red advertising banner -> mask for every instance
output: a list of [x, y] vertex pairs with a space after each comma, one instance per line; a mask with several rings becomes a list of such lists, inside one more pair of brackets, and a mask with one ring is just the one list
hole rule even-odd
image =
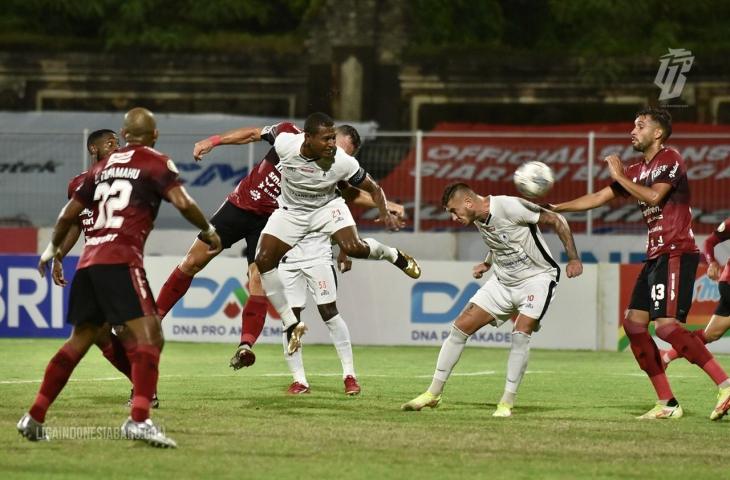
[[[720, 299], [718, 284], [706, 276], [707, 264], [700, 263], [696, 275], [692, 305], [686, 321], [687, 327], [692, 330], [699, 328], [704, 328], [709, 321]], [[629, 342], [621, 326], [625, 311], [629, 304], [633, 288], [643, 264], [621, 264], [620, 269], [619, 320], [619, 350], [623, 350], [628, 347]]]
[[[422, 191], [421, 214], [423, 231], [457, 227], [448, 217], [440, 206], [443, 188], [451, 182], [466, 182], [480, 194], [497, 194], [518, 195], [511, 179], [516, 168], [527, 161], [538, 160], [550, 165], [555, 173], [556, 181], [552, 192], [538, 201], [551, 203], [569, 200], [587, 192], [589, 150], [593, 152], [594, 191], [611, 184], [611, 178], [602, 158], [610, 154], [619, 154], [627, 166], [640, 160], [640, 154], [632, 149], [630, 141], [631, 122], [615, 124], [585, 124], [521, 128], [513, 126], [443, 123], [423, 138], [422, 161]], [[730, 127], [679, 123], [674, 125], [674, 134], [667, 143], [679, 150], [685, 160], [692, 190], [692, 203], [696, 233], [708, 233], [730, 213]], [[617, 200], [593, 211], [593, 227], [595, 233], [644, 233], [645, 227], [635, 201]], [[415, 192], [415, 149], [411, 149], [406, 156], [380, 183], [388, 195], [404, 202], [413, 201]], [[575, 232], [585, 231], [585, 214], [567, 215]]]

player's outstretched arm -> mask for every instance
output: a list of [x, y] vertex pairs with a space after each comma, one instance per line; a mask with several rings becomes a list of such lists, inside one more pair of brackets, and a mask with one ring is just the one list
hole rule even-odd
[[214, 135], [195, 143], [193, 153], [195, 161], [201, 161], [203, 155], [208, 153], [214, 148], [219, 145], [242, 145], [261, 140], [261, 133], [262, 129], [258, 127], [243, 127], [245, 128], [234, 129], [218, 135]]
[[40, 258], [38, 266], [39, 273], [44, 277], [47, 269], [48, 262], [55, 257], [60, 260], [60, 256], [61, 246], [73, 225], [77, 225], [78, 215], [82, 212], [84, 207], [82, 203], [72, 198], [62, 209], [53, 230], [52, 239]]
[[382, 221], [388, 230], [397, 231], [400, 229], [400, 222], [397, 216], [392, 213], [388, 210], [388, 203], [383, 190], [372, 178], [368, 173], [364, 181], [357, 186], [372, 197], [371, 198], [380, 212], [380, 216], [379, 220]]
[[616, 194], [611, 187], [606, 187], [596, 192], [585, 195], [569, 201], [548, 206], [554, 212], [576, 212], [589, 210], [603, 205], [616, 198]]
[[672, 185], [668, 183], [656, 183], [649, 187], [635, 183], [626, 176], [620, 158], [616, 155], [610, 155], [605, 158], [612, 178], [617, 182], [633, 197], [651, 206], [659, 205], [669, 193], [672, 189]]
[[569, 260], [566, 269], [566, 273], [569, 279], [581, 275], [583, 268], [575, 244], [573, 236], [568, 223], [562, 215], [546, 210], [541, 210], [538, 224], [549, 226], [553, 228], [563, 244]]
[[213, 226], [207, 220], [195, 201], [182, 186], [177, 186], [169, 190], [167, 194], [169, 201], [179, 210], [183, 217], [196, 227], [202, 231], [203, 240], [210, 245], [209, 253], [219, 253], [222, 247], [220, 239]]

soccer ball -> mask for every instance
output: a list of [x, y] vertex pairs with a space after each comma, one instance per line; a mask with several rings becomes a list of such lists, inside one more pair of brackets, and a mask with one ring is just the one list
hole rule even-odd
[[513, 180], [518, 191], [527, 198], [537, 198], [546, 195], [552, 188], [554, 181], [554, 175], [552, 169], [547, 165], [538, 161], [531, 161], [520, 166], [514, 173]]

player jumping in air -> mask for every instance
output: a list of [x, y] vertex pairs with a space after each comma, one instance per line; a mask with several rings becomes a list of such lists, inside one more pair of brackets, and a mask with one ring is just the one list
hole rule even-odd
[[[269, 217], [278, 207], [277, 200], [281, 191], [281, 166], [275, 149], [271, 148], [260, 162], [256, 164], [249, 174], [239, 182], [210, 220], [220, 235], [224, 249], [242, 239], [246, 239], [246, 253], [248, 262], [249, 296], [242, 311], [242, 328], [239, 346], [230, 361], [230, 366], [237, 370], [251, 365], [256, 361], [252, 348], [262, 331], [266, 319], [267, 303], [258, 269], [254, 261], [256, 250], [260, 235]], [[172, 272], [163, 286], [157, 298], [158, 313], [162, 319], [188, 290], [195, 275], [203, 269], [218, 253], [211, 253], [204, 239], [197, 238], [179, 265]], [[299, 133], [300, 129], [287, 121], [272, 126], [239, 128], [196, 142], [193, 152], [194, 159], [199, 160], [219, 145], [240, 145], [261, 141], [273, 144], [278, 135], [284, 132]], [[357, 130], [347, 124], [336, 128], [337, 144], [342, 148], [358, 149], [361, 141]], [[342, 193], [351, 203], [367, 207], [375, 207], [374, 202], [366, 193], [345, 184], [339, 184]], [[388, 202], [388, 209], [398, 211], [397, 205]]]
[[372, 238], [360, 239], [350, 211], [336, 189], [338, 182], [345, 181], [370, 193], [380, 212], [380, 219], [388, 229], [395, 230], [399, 228], [399, 219], [388, 211], [384, 192], [365, 171], [355, 159], [336, 146], [336, 133], [333, 120], [323, 113], [314, 113], [306, 119], [303, 134], [282, 133], [276, 138], [274, 145], [281, 167], [281, 194], [278, 200], [279, 208], [271, 215], [262, 233], [255, 261], [260, 272], [263, 286], [267, 297], [280, 316], [287, 333], [289, 354], [293, 354], [301, 346], [301, 337], [306, 331], [306, 326], [296, 318], [287, 301], [282, 283], [277, 268], [282, 257], [310, 232], [322, 232], [331, 236], [345, 254], [351, 257], [390, 261], [412, 278], [420, 277], [420, 268], [413, 258]]

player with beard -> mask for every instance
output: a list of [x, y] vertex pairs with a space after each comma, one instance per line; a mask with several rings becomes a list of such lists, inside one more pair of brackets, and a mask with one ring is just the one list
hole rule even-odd
[[640, 367], [649, 377], [658, 397], [656, 405], [638, 419], [675, 419], [683, 416], [683, 410], [677, 401], [669, 384], [659, 350], [648, 330], [649, 322], [654, 321], [657, 336], [671, 344], [676, 351], [703, 370], [718, 387], [718, 400], [710, 416], [713, 421], [722, 418], [730, 407], [730, 382], [728, 376], [701, 340], [685, 329], [683, 325], [691, 305], [696, 271], [700, 256], [692, 230], [692, 216], [690, 206], [690, 190], [685, 163], [678, 151], [663, 145], [672, 133], [671, 115], [664, 109], [646, 108], [636, 114], [631, 139], [633, 149], [643, 154], [642, 160], [625, 168], [617, 154], [606, 157], [613, 183], [599, 191], [570, 201], [551, 206], [555, 212], [573, 212], [589, 210], [605, 204], [617, 197], [631, 197], [637, 200], [648, 229], [647, 258], [636, 282], [622, 326], [630, 341], [632, 351]]

